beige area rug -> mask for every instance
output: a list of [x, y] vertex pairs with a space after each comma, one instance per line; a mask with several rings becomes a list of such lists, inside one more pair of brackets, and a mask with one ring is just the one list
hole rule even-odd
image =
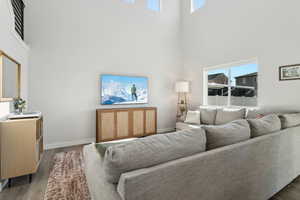
[[83, 155], [82, 150], [77, 150], [75, 151], [71, 151], [67, 152], [57, 153], [54, 158], [54, 166], [50, 174], [45, 194], [44, 200], [89, 200], [91, 199], [87, 184], [86, 177], [85, 178], [84, 168]]

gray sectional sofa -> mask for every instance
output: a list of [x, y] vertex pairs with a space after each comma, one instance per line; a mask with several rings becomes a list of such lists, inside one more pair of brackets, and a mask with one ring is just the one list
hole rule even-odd
[[[194, 129], [163, 135], [152, 136], [134, 141], [130, 144], [110, 146], [102, 156], [96, 144], [84, 146], [85, 171], [91, 195], [94, 200], [229, 200], [267, 200], [297, 177], [300, 173], [300, 114], [288, 114], [280, 115], [280, 119], [275, 115], [269, 115], [261, 119], [241, 119], [215, 126], [209, 125]], [[203, 146], [206, 142], [206, 152]]]

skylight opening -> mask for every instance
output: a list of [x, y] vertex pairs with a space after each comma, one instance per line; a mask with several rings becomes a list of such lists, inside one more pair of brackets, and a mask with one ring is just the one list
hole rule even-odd
[[147, 0], [147, 8], [150, 10], [158, 12], [161, 10], [161, 4], [160, 0]]
[[135, 0], [121, 0], [124, 2], [130, 4], [134, 4], [135, 2]]
[[207, 0], [191, 0], [191, 11], [192, 13], [201, 8], [205, 5], [206, 1]]

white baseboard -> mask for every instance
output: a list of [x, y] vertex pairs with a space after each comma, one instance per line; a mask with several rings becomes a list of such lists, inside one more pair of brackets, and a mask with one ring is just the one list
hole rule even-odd
[[[87, 144], [94, 142], [95, 142], [95, 138], [88, 138], [86, 139], [78, 140], [74, 141], [70, 141], [58, 143], [45, 144], [45, 148], [46, 150], [58, 148], [67, 147], [78, 145]], [[165, 128], [163, 129], [158, 129], [158, 133], [163, 133], [168, 132], [175, 131], [175, 128]]]
[[88, 144], [94, 142], [95, 142], [95, 138], [88, 138], [86, 139], [78, 140], [74, 141], [70, 141], [58, 143], [46, 144], [45, 147], [46, 150], [58, 148], [73, 146], [77, 145]]

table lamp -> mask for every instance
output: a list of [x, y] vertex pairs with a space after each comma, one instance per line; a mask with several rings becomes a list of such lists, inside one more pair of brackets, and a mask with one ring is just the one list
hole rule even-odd
[[183, 120], [187, 112], [188, 107], [187, 104], [187, 94], [189, 91], [189, 82], [187, 81], [178, 81], [177, 83], [176, 81], [175, 89], [178, 94], [178, 100], [177, 113], [177, 117], [179, 120]]

